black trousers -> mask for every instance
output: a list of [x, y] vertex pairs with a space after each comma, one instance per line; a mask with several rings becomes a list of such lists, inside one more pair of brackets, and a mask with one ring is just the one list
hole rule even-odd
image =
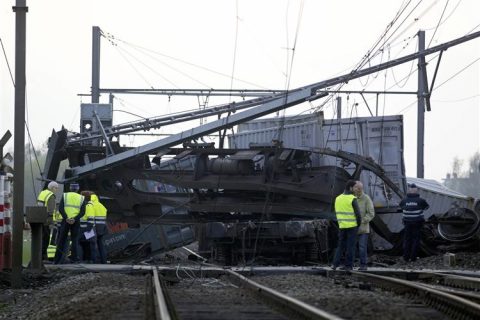
[[42, 255], [43, 259], [47, 259], [47, 249], [49, 245], [50, 239], [50, 226], [48, 225], [43, 225], [42, 244]]
[[67, 224], [65, 220], [62, 220], [57, 245], [57, 249], [55, 254], [54, 263], [56, 264], [63, 263], [64, 260], [68, 253], [68, 235], [70, 231], [71, 247], [71, 261], [75, 262], [79, 260], [78, 255], [78, 245], [80, 225], [79, 221], [76, 221], [73, 225]]
[[403, 249], [404, 251], [403, 256], [405, 261], [416, 261], [418, 249], [420, 245], [421, 235], [421, 230], [423, 226], [423, 222], [409, 222], [404, 224], [405, 225], [404, 230], [404, 245]]

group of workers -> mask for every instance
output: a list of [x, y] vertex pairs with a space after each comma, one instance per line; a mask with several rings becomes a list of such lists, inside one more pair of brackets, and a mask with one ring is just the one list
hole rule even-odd
[[[358, 240], [360, 266], [358, 270], [363, 271], [367, 270], [368, 256], [367, 248], [370, 229], [369, 223], [374, 218], [375, 214], [373, 202], [368, 195], [363, 192], [363, 185], [360, 181], [348, 180], [344, 192], [335, 198], [335, 213], [339, 229], [338, 238], [338, 243], [333, 262], [333, 270], [337, 269], [343, 254], [345, 253], [344, 266], [342, 270], [352, 270], [355, 256], [356, 245]], [[403, 214], [404, 234], [403, 257], [405, 262], [410, 262], [416, 260], [421, 237], [421, 230], [425, 221], [423, 212], [429, 208], [428, 202], [419, 196], [418, 190], [415, 184], [410, 184], [407, 195], [399, 204]]]
[[103, 241], [103, 237], [108, 233], [106, 222], [107, 214], [107, 209], [101, 204], [97, 195], [90, 191], [84, 191], [80, 193], [80, 186], [76, 183], [71, 183], [69, 187], [70, 192], [65, 192], [60, 200], [58, 210], [56, 210], [56, 193], [59, 187], [57, 183], [53, 181], [48, 184], [47, 189], [43, 190], [39, 195], [37, 199], [38, 205], [46, 206], [49, 219], [43, 229], [43, 234], [42, 253], [44, 260], [52, 258], [55, 264], [59, 264], [67, 262], [76, 263], [82, 261], [94, 263], [107, 263], [107, 257]]

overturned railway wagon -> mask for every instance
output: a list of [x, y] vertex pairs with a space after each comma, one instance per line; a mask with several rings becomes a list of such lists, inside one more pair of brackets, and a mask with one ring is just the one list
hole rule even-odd
[[[365, 169], [358, 177], [363, 182], [365, 191], [373, 200], [378, 215], [372, 223], [371, 247], [377, 251], [397, 253], [401, 250], [403, 224], [398, 205], [402, 195], [406, 192], [407, 183], [415, 183], [419, 186], [421, 194], [432, 206], [425, 214], [428, 221], [423, 231], [422, 249], [424, 254], [432, 254], [463, 249], [478, 249], [479, 225], [479, 209], [478, 201], [448, 189], [436, 182], [423, 179], [406, 178], [403, 157], [403, 116], [393, 116], [324, 120], [321, 113], [311, 115], [282, 118], [270, 118], [250, 121], [239, 125], [236, 134], [228, 136], [230, 148], [246, 148], [279, 140], [283, 141], [283, 147], [340, 150], [357, 154], [377, 162], [384, 170], [381, 176]], [[203, 249], [226, 263], [234, 263], [240, 260], [246, 261], [254, 257], [279, 259], [280, 258], [301, 262], [305, 260], [326, 260], [335, 244], [336, 225], [325, 219], [303, 220], [298, 219], [282, 222], [264, 221], [260, 224], [249, 222], [228, 223], [216, 222], [207, 224], [202, 235], [206, 244]], [[354, 177], [357, 164], [337, 156], [312, 152], [310, 156], [312, 167], [332, 166], [341, 167]], [[397, 186], [401, 193], [395, 193], [385, 182], [386, 177]], [[332, 193], [331, 204], [336, 194]]]
[[[83, 188], [96, 191], [108, 208], [110, 223], [121, 222], [141, 228], [112, 236], [110, 246], [122, 256], [137, 252], [148, 254], [185, 244], [184, 236], [194, 234], [191, 225], [197, 224], [196, 235], [200, 242], [200, 252], [228, 264], [262, 259], [301, 263], [307, 260], [327, 260], [336, 243], [336, 227], [332, 204], [336, 196], [341, 193], [347, 179], [357, 179], [362, 181], [376, 208], [377, 215], [372, 224], [372, 245], [375, 250], [397, 253], [401, 250], [403, 228], [398, 203], [405, 193], [407, 184], [403, 161], [403, 125], [401, 116], [378, 117], [325, 120], [319, 112], [305, 117], [261, 119], [241, 124], [237, 133], [229, 137], [229, 149], [215, 149], [212, 143], [185, 143], [182, 148], [167, 148], [151, 156], [138, 157], [119, 165], [77, 178]], [[460, 202], [450, 194], [445, 194], [442, 205], [433, 206], [432, 218], [426, 228], [423, 246], [425, 253], [434, 253], [452, 244], [456, 247], [469, 247], [478, 232], [478, 210], [473, 201]], [[71, 143], [59, 157], [67, 156], [71, 167], [84, 166], [105, 156], [105, 147]], [[61, 140], [68, 138], [67, 132], [54, 133], [51, 140], [51, 150], [64, 145]], [[113, 152], [121, 153], [131, 149], [112, 143]], [[165, 228], [171, 228], [172, 239], [165, 237]], [[454, 202], [458, 210], [446, 216]], [[174, 228], [174, 224], [184, 224], [184, 228]], [[446, 238], [454, 234], [456, 238]], [[68, 169], [64, 176], [69, 177]]]
[[[325, 120], [322, 113], [292, 117], [259, 119], [240, 124], [236, 133], [228, 136], [229, 148], [248, 148], [255, 145], [266, 145], [274, 141], [282, 141], [283, 147], [310, 150], [310, 167], [330, 167], [341, 168], [346, 173], [344, 179], [355, 176], [364, 183], [366, 193], [373, 199], [378, 216], [373, 223], [374, 233], [372, 244], [375, 249], [380, 250], [398, 249], [401, 242], [401, 214], [398, 214], [398, 204], [406, 190], [406, 183], [403, 156], [403, 120], [401, 116], [374, 117]], [[332, 221], [335, 217], [331, 215], [326, 219], [303, 220], [299, 218], [284, 222], [264, 221], [260, 224], [249, 222], [227, 223], [217, 222], [207, 224], [202, 234], [206, 244], [202, 248], [220, 260], [225, 260], [227, 263], [254, 258], [269, 259], [282, 259], [297, 262], [323, 260], [327, 260], [336, 243], [336, 226]], [[334, 153], [330, 155], [313, 151], [325, 149], [355, 154], [378, 163], [382, 167], [380, 175], [368, 170], [357, 173], [358, 164], [341, 157]], [[340, 191], [343, 186], [342, 179], [334, 179], [331, 193], [327, 201], [330, 205], [325, 211], [333, 211], [331, 205], [339, 191], [333, 191], [336, 182], [340, 184]], [[388, 178], [397, 188], [397, 194], [384, 182]], [[389, 225], [391, 217], [395, 217], [395, 226]]]

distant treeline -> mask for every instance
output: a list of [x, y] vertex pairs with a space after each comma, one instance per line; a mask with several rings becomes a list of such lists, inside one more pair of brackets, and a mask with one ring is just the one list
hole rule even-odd
[[[39, 147], [35, 147], [35, 153], [33, 149], [30, 144], [25, 144], [25, 157], [24, 168], [25, 172], [24, 183], [24, 200], [25, 206], [29, 206], [36, 205], [36, 199], [39, 193], [43, 188], [44, 182], [40, 180], [41, 176], [41, 172], [43, 172], [47, 153], [47, 149], [46, 146]], [[64, 171], [67, 165], [66, 160], [61, 166], [59, 172], [60, 176]], [[63, 192], [62, 184], [60, 186], [59, 193]], [[13, 152], [9, 150], [9, 152], [14, 156]]]
[[464, 161], [459, 159], [458, 156], [454, 158], [451, 172], [447, 173], [447, 175], [444, 184], [449, 188], [469, 196], [475, 197], [480, 199], [480, 152], [476, 152], [468, 161], [468, 168], [465, 170], [463, 170]]

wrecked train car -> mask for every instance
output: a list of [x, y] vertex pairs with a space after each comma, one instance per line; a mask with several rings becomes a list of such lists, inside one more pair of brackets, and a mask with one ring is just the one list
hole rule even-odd
[[[403, 121], [401, 116], [376, 117], [324, 120], [321, 113], [306, 116], [255, 120], [239, 125], [237, 134], [228, 136], [230, 147], [244, 148], [254, 143], [258, 144], [281, 139], [285, 147], [301, 147], [312, 150], [316, 148], [326, 148], [351, 152], [376, 161], [384, 168], [384, 175], [394, 182], [402, 193], [396, 193], [386, 184], [384, 178], [370, 171], [363, 171], [359, 178], [363, 182], [366, 193], [370, 195], [376, 208], [377, 216], [372, 223], [373, 230], [371, 238], [373, 249], [377, 251], [397, 253], [401, 250], [403, 223], [397, 206], [407, 185], [403, 160]], [[228, 261], [242, 257], [252, 251], [257, 255], [287, 256], [283, 251], [294, 243], [293, 249], [288, 253], [298, 261], [299, 257], [313, 260], [328, 256], [327, 251], [335, 246], [335, 233], [331, 229], [335, 227], [324, 220], [288, 221], [284, 222], [263, 222], [260, 227], [249, 223], [227, 224], [218, 222], [207, 224], [204, 237], [210, 245], [220, 253], [218, 258]], [[479, 226], [479, 204], [472, 199], [449, 190], [438, 183], [434, 184], [423, 179], [408, 179], [409, 183], [416, 183], [422, 194], [433, 205], [426, 213], [426, 218], [430, 218], [423, 231], [422, 249], [425, 254], [433, 254], [443, 251], [476, 248]], [[330, 165], [342, 167], [352, 175], [355, 170], [355, 165], [336, 156], [313, 153], [311, 159], [313, 166], [326, 166]], [[289, 222], [303, 226], [294, 231], [288, 227]], [[263, 244], [261, 253], [257, 247], [258, 242]], [[253, 250], [248, 246], [254, 244]], [[314, 251], [318, 248], [318, 255]]]

